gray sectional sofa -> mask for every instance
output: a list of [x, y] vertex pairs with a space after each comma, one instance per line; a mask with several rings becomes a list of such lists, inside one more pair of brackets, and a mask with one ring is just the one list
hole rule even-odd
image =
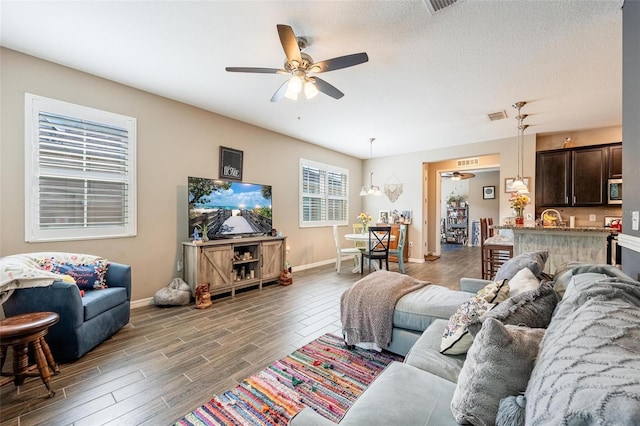
[[[575, 263], [558, 270], [552, 282], [542, 282], [537, 288], [524, 291], [499, 303], [488, 312], [472, 320], [467, 328], [476, 334], [467, 354], [445, 355], [440, 352], [443, 335], [449, 319], [461, 305], [489, 282], [475, 279], [463, 279], [460, 284], [463, 291], [458, 292], [431, 285], [402, 297], [396, 305], [392, 343], [386, 349], [406, 356], [404, 362], [392, 362], [357, 400], [341, 421], [340, 425], [455, 425], [460, 423], [512, 425], [585, 424], [640, 425], [640, 284], [609, 265], [590, 265]], [[329, 425], [333, 423], [306, 407], [290, 420], [291, 425]], [[514, 260], [509, 274], [515, 285], [514, 273], [524, 265]]]

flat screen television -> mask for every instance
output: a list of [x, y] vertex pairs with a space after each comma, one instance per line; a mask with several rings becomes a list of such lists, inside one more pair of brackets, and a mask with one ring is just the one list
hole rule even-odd
[[201, 237], [205, 232], [209, 239], [271, 234], [272, 228], [272, 187], [268, 185], [219, 180], [196, 177], [188, 177], [188, 198], [189, 236], [193, 237], [195, 229]]

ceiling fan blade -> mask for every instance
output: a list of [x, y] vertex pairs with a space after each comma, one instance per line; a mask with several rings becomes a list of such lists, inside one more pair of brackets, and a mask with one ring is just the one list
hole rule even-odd
[[277, 28], [280, 40], [284, 51], [289, 62], [295, 61], [299, 64], [301, 64], [302, 60], [300, 52], [298, 45], [297, 39], [291, 27], [287, 25], [279, 24], [278, 23]]
[[333, 58], [315, 63], [311, 66], [310, 71], [319, 73], [331, 71], [353, 66], [363, 63], [368, 61], [368, 55], [364, 52], [360, 53], [354, 54]]
[[343, 93], [332, 85], [325, 81], [317, 77], [310, 78], [315, 84], [318, 90], [336, 99], [340, 99], [345, 95]]
[[274, 94], [271, 99], [271, 102], [276, 102], [282, 99], [285, 95], [287, 91], [289, 80], [286, 80], [277, 90]]
[[224, 69], [228, 72], [233, 72], [256, 73], [279, 74], [288, 74], [287, 70], [282, 69], [268, 68], [244, 67], [227, 67]]

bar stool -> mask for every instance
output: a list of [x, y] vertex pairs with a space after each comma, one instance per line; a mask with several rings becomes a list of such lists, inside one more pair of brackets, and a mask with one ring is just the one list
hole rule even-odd
[[487, 241], [489, 238], [494, 236], [491, 227], [493, 223], [492, 218], [480, 218], [481, 235], [480, 239], [481, 243], [481, 267], [482, 279], [489, 280], [493, 280], [499, 268], [510, 259], [513, 257], [513, 243], [492, 243]]
[[[50, 327], [59, 321], [59, 314], [52, 312], [35, 312], [13, 316], [0, 321], [0, 372], [5, 363], [8, 348], [13, 347], [13, 374], [2, 373], [2, 376], [7, 376], [11, 378], [0, 381], [0, 385], [4, 385], [13, 381], [16, 386], [21, 386], [24, 382], [26, 377], [40, 377], [47, 389], [49, 398], [56, 394], [49, 386], [51, 374], [59, 374], [59, 369], [44, 338]], [[29, 346], [31, 346], [35, 357], [36, 366], [29, 366]]]

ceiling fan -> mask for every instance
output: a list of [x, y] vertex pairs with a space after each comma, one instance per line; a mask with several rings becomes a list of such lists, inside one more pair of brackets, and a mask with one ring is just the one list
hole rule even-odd
[[309, 99], [316, 95], [319, 91], [336, 99], [341, 99], [345, 95], [334, 86], [319, 78], [309, 74], [328, 72], [357, 65], [368, 61], [368, 56], [364, 52], [333, 58], [315, 63], [308, 54], [301, 52], [307, 45], [307, 40], [301, 37], [297, 38], [290, 26], [279, 24], [277, 28], [279, 36], [286, 58], [283, 69], [271, 68], [239, 67], [226, 67], [225, 71], [232, 72], [290, 74], [291, 78], [281, 85], [271, 98], [271, 103], [286, 97], [296, 100], [300, 92], [304, 91], [305, 98]]
[[457, 171], [453, 171], [455, 172], [445, 172], [441, 173], [441, 177], [445, 178], [449, 178], [453, 180], [462, 180], [469, 179], [475, 177], [475, 174], [471, 173], [461, 173]]

